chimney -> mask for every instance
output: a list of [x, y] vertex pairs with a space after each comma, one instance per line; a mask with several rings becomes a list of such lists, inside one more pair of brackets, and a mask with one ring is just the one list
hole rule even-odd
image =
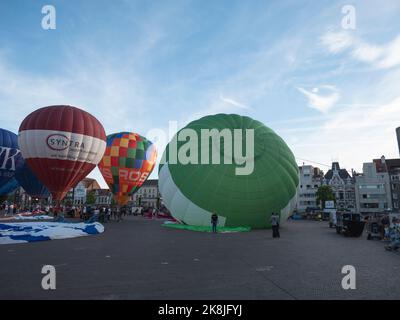
[[399, 152], [400, 154], [400, 128], [399, 126], [396, 130], [398, 144]]

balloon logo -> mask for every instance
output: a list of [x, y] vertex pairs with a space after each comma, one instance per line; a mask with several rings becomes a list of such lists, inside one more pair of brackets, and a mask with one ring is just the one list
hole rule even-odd
[[17, 135], [9, 131], [4, 129], [0, 129], [0, 195], [7, 195], [13, 191], [19, 186], [17, 181], [15, 178], [15, 174], [16, 170], [20, 168], [24, 164], [18, 145], [18, 139]]
[[34, 174], [47, 188], [51, 192], [53, 199], [58, 201], [62, 200], [70, 189], [74, 187], [93, 170], [100, 161], [106, 148], [106, 137], [104, 129], [100, 122], [93, 116], [87, 112], [75, 107], [62, 105], [45, 107], [37, 110], [26, 117], [20, 126], [18, 140], [21, 152], [23, 157]]
[[104, 178], [119, 205], [124, 205], [128, 203], [131, 195], [135, 193], [146, 180], [152, 171], [155, 165], [157, 156], [155, 145], [145, 138], [136, 133], [122, 132], [107, 136], [107, 147], [103, 158], [98, 166]]

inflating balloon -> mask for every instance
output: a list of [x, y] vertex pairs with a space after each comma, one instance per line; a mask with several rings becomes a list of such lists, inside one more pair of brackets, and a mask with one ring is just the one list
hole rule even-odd
[[49, 197], [50, 193], [43, 183], [40, 182], [29, 167], [25, 161], [23, 166], [16, 170], [15, 178], [28, 195], [34, 198], [44, 199]]
[[4, 129], [0, 129], [0, 195], [6, 195], [12, 192], [19, 186], [17, 181], [15, 178], [15, 171], [23, 165], [23, 159], [20, 151], [18, 145], [18, 139], [17, 135], [9, 131]]
[[11, 193], [16, 190], [19, 186], [19, 185], [16, 179], [14, 178], [12, 179], [11, 179], [7, 182], [4, 184], [0, 186], [0, 195], [5, 195], [5, 196]]
[[87, 112], [75, 107], [62, 105], [46, 107], [36, 110], [25, 118], [20, 127], [18, 141], [23, 157], [35, 175], [47, 188], [51, 192], [53, 199], [58, 201], [62, 200], [70, 189], [74, 187], [94, 169], [103, 156], [106, 146], [106, 137], [104, 129], [100, 122], [93, 116]]
[[[255, 228], [269, 228], [271, 212], [279, 213], [283, 223], [295, 207], [299, 179], [298, 168], [293, 154], [284, 141], [273, 131], [260, 122], [247, 117], [236, 115], [219, 114], [204, 117], [189, 124], [177, 133], [164, 152], [162, 163], [159, 168], [159, 188], [165, 205], [171, 212], [174, 218], [186, 224], [196, 226], [210, 226], [212, 213], [217, 213], [219, 217], [219, 226], [232, 227], [245, 226]], [[195, 140], [189, 144], [188, 136]], [[217, 142], [212, 139], [213, 136], [218, 138]]]
[[136, 133], [124, 132], [108, 135], [107, 138], [107, 147], [103, 158], [98, 166], [104, 178], [119, 205], [124, 205], [128, 203], [131, 195], [135, 193], [146, 180], [152, 171], [156, 162], [157, 154], [156, 149], [154, 144], [145, 138]]

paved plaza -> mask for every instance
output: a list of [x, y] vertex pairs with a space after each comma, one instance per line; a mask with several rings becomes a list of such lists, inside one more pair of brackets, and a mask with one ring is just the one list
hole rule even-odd
[[[367, 241], [365, 236], [358, 238], [348, 238], [336, 234], [335, 229], [329, 229], [326, 222], [304, 221], [289, 221], [281, 230], [281, 238], [273, 240], [270, 230], [258, 230], [246, 233], [212, 234], [163, 228], [160, 221], [147, 220], [140, 217], [128, 217], [124, 221], [107, 223], [105, 232], [101, 235], [62, 240], [0, 246], [0, 299], [400, 299], [400, 254], [385, 251], [383, 242]], [[41, 269], [43, 265], [55, 265], [57, 274], [56, 290], [46, 291], [41, 288]], [[353, 265], [356, 269], [356, 290], [342, 290], [341, 283], [343, 276], [341, 270], [344, 265]]]

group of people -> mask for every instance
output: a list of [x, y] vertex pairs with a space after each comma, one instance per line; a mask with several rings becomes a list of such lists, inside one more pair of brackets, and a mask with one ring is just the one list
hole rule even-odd
[[391, 224], [388, 216], [382, 219], [382, 223], [384, 227], [384, 235], [383, 240], [389, 241], [389, 244], [385, 246], [385, 249], [390, 251], [397, 250], [400, 246], [400, 219], [393, 217], [392, 222]]
[[120, 207], [116, 205], [112, 206], [111, 204], [106, 206], [83, 207], [83, 211], [81, 216], [80, 216], [82, 220], [87, 220], [92, 219], [97, 220], [102, 223], [106, 223], [112, 220], [119, 222], [123, 220], [123, 217], [126, 217], [128, 215], [133, 215], [136, 213], [132, 209], [125, 206]]
[[125, 216], [132, 215], [136, 216], [139, 215], [144, 216], [145, 214], [153, 218], [159, 214], [160, 210], [155, 208], [133, 207], [128, 206], [106, 205], [101, 206], [89, 205], [76, 205], [70, 206], [62, 205], [54, 206], [47, 204], [46, 205], [40, 204], [31, 204], [26, 206], [5, 202], [0, 205], [0, 214], [6, 216], [10, 216], [25, 212], [49, 214], [53, 214], [55, 218], [79, 218], [84, 221], [98, 220], [100, 222], [105, 223], [112, 220], [120, 222]]
[[25, 206], [17, 204], [4, 202], [4, 203], [0, 205], [0, 213], [4, 214], [5, 216], [9, 216], [19, 214], [17, 213], [32, 212], [43, 212], [47, 214], [48, 213], [52, 212], [53, 208], [52, 206], [48, 205], [32, 204], [28, 206]]
[[115, 205], [109, 205], [105, 206], [83, 207], [83, 212], [80, 219], [85, 220], [92, 219], [93, 217], [99, 221], [99, 222], [104, 223], [108, 222], [112, 220], [119, 222], [125, 217], [131, 215], [135, 216], [140, 215], [143, 217], [145, 213], [149, 215], [153, 218], [157, 216], [159, 212], [159, 210], [155, 208], [150, 208], [146, 210], [145, 208], [141, 207], [134, 207], [122, 206], [122, 207]]
[[[280, 234], [279, 230], [280, 226], [280, 216], [277, 214], [273, 212], [272, 213], [269, 222], [272, 228], [272, 234], [273, 238], [280, 238]], [[218, 220], [218, 216], [217, 213], [214, 212], [211, 216], [211, 223], [212, 231], [213, 233], [217, 233]]]
[[368, 239], [372, 239], [372, 233], [379, 237], [383, 241], [388, 243], [385, 247], [386, 250], [392, 251], [397, 250], [400, 246], [400, 219], [394, 215], [391, 219], [389, 213], [377, 215], [379, 214], [368, 215], [364, 217], [364, 220], [367, 225], [367, 232], [369, 232]]
[[18, 213], [20, 209], [17, 205], [13, 204], [11, 204], [3, 203], [0, 208], [0, 211], [6, 216], [14, 215]]

